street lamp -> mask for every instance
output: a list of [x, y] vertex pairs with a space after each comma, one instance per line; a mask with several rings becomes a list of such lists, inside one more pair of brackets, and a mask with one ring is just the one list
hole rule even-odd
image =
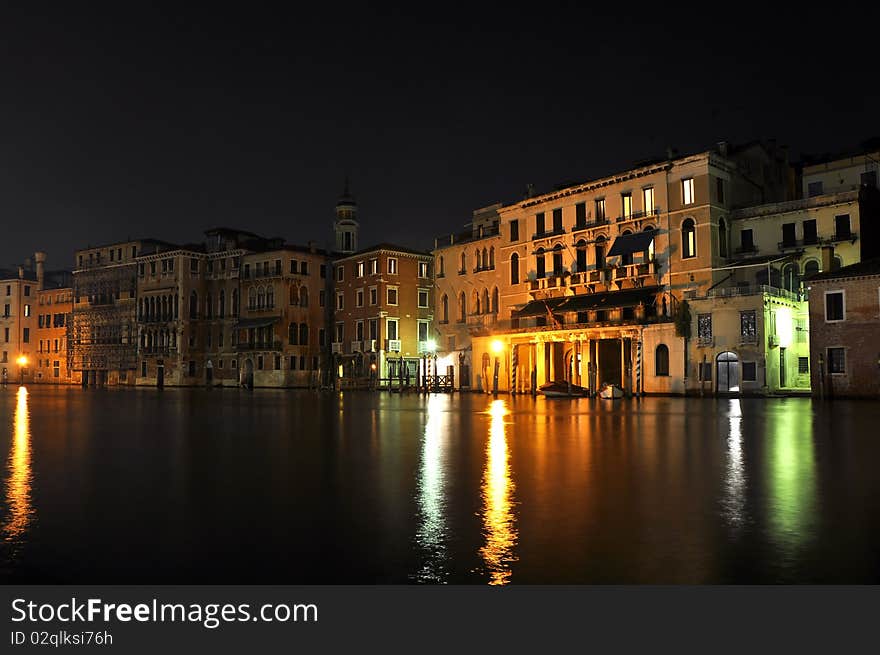
[[502, 341], [496, 339], [491, 342], [491, 348], [495, 355], [493, 382], [493, 392], [496, 397], [498, 393], [499, 373], [499, 356], [504, 349], [504, 345]]
[[28, 358], [24, 355], [20, 355], [16, 361], [20, 368], [20, 385], [23, 385], [24, 369], [28, 362]]

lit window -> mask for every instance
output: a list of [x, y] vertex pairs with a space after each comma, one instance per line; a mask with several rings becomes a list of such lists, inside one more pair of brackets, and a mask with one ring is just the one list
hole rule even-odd
[[689, 205], [695, 203], [694, 186], [694, 182], [693, 178], [688, 178], [683, 180], [682, 181], [682, 196], [684, 205]]
[[397, 274], [398, 270], [398, 260], [395, 258], [388, 258], [388, 274]]
[[419, 278], [429, 278], [429, 266], [427, 262], [419, 262]]
[[654, 213], [654, 191], [653, 187], [643, 189], [642, 195], [643, 193], [643, 206], [645, 215], [650, 215]]
[[682, 258], [688, 258], [695, 257], [696, 253], [695, 226], [693, 219], [687, 218], [682, 225]]

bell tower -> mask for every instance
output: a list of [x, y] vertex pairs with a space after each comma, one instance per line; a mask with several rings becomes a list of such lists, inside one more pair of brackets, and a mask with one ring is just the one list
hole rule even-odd
[[346, 175], [344, 192], [339, 198], [336, 204], [336, 217], [334, 222], [335, 242], [335, 248], [337, 252], [348, 254], [355, 252], [358, 248], [358, 236], [359, 224], [357, 218], [358, 207], [349, 190], [349, 181]]

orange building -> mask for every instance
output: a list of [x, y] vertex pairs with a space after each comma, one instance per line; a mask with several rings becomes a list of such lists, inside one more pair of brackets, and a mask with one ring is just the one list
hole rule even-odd
[[412, 384], [424, 373], [426, 356], [434, 353], [432, 268], [433, 256], [429, 253], [387, 243], [383, 243], [338, 259], [334, 265], [334, 280], [332, 349], [338, 377], [346, 383], [409, 379]]

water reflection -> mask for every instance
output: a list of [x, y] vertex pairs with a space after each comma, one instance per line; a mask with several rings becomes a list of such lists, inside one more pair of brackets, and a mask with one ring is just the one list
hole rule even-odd
[[486, 543], [479, 551], [490, 574], [490, 585], [504, 585], [511, 581], [511, 565], [516, 559], [513, 551], [517, 540], [513, 497], [514, 485], [510, 473], [508, 444], [506, 439], [504, 418], [508, 413], [504, 400], [499, 399], [492, 402], [488, 411], [491, 418], [487, 448], [487, 461], [482, 484], [483, 510], [483, 520]]
[[815, 467], [811, 412], [804, 407], [783, 406], [774, 408], [774, 412], [768, 417], [769, 461], [768, 481], [769, 485], [768, 504], [768, 514], [771, 537], [786, 553], [789, 559], [813, 537], [813, 527], [815, 520]]
[[31, 503], [31, 488], [32, 482], [30, 436], [27, 389], [23, 386], [18, 388], [11, 449], [7, 464], [6, 503], [6, 516], [2, 525], [3, 542], [14, 547], [22, 542], [25, 534], [33, 518], [33, 509]]
[[441, 420], [443, 413], [441, 407], [445, 401], [440, 395], [430, 395], [427, 407], [427, 417], [421, 455], [418, 480], [418, 501], [420, 520], [415, 540], [423, 550], [425, 559], [420, 570], [416, 575], [416, 580], [426, 582], [445, 582], [448, 575], [446, 569], [448, 529], [446, 522], [446, 498], [444, 493], [445, 469], [442, 425]]
[[745, 494], [747, 482], [742, 450], [742, 415], [740, 399], [730, 399], [729, 404], [728, 417], [727, 464], [725, 473], [724, 492], [722, 503], [724, 517], [732, 529], [739, 529], [745, 521]]

